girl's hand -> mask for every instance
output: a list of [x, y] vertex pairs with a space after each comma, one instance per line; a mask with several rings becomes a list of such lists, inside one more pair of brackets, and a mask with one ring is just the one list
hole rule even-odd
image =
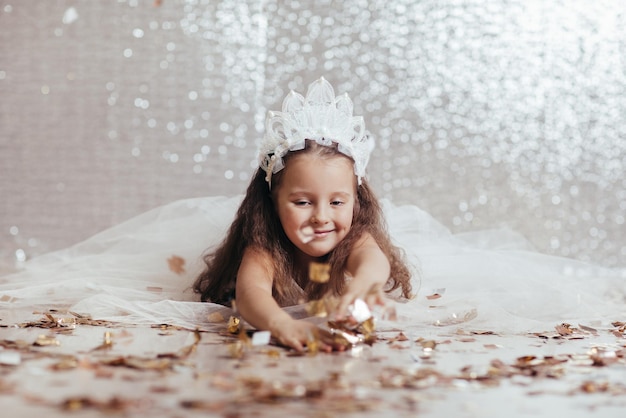
[[273, 337], [277, 339], [280, 344], [294, 349], [302, 353], [308, 343], [315, 341], [319, 343], [319, 349], [326, 352], [332, 351], [334, 347], [323, 341], [319, 332], [319, 328], [314, 324], [309, 322], [286, 318], [271, 324], [270, 331]]
[[382, 285], [378, 282], [366, 280], [358, 280], [354, 279], [350, 281], [344, 294], [340, 299], [335, 315], [337, 320], [344, 320], [349, 313], [349, 307], [358, 299], [363, 299], [371, 310], [375, 305], [384, 306], [386, 298], [382, 289]]

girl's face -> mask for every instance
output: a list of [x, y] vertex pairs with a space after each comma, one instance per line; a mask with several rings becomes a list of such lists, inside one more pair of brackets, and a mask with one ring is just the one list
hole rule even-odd
[[283, 228], [290, 241], [304, 254], [316, 258], [329, 254], [349, 232], [352, 222], [356, 190], [356, 180], [352, 161], [344, 156], [322, 157], [310, 154], [299, 154], [290, 158], [286, 164], [280, 184], [276, 191], [275, 199], [278, 215]]

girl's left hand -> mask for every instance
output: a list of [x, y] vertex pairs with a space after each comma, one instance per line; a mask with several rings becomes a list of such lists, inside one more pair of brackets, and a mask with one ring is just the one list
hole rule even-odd
[[371, 310], [376, 305], [381, 306], [385, 306], [385, 302], [386, 298], [382, 289], [382, 284], [373, 281], [363, 280], [353, 280], [350, 281], [344, 294], [340, 299], [335, 314], [335, 318], [338, 320], [344, 320], [349, 313], [349, 307], [358, 299], [363, 299]]

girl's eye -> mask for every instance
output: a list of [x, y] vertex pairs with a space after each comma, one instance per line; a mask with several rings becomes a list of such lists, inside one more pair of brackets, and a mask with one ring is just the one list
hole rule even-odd
[[309, 204], [309, 202], [307, 201], [296, 201], [295, 203], [294, 201], [295, 205], [300, 206], [305, 206]]
[[333, 202], [332, 200], [331, 205], [338, 206], [343, 204], [345, 202], [336, 200], [334, 201]]

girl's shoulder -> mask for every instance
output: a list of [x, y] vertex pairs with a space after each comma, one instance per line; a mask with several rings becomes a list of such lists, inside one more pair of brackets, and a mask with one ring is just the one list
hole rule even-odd
[[245, 248], [243, 253], [241, 262], [242, 264], [251, 265], [262, 268], [268, 272], [273, 271], [274, 267], [273, 258], [271, 253], [266, 249], [256, 246], [249, 246]]
[[373, 246], [380, 247], [379, 243], [377, 241], [372, 234], [368, 231], [365, 231], [361, 233], [361, 235], [354, 241], [354, 245], [352, 246], [352, 250], [354, 250], [360, 248], [369, 246]]

